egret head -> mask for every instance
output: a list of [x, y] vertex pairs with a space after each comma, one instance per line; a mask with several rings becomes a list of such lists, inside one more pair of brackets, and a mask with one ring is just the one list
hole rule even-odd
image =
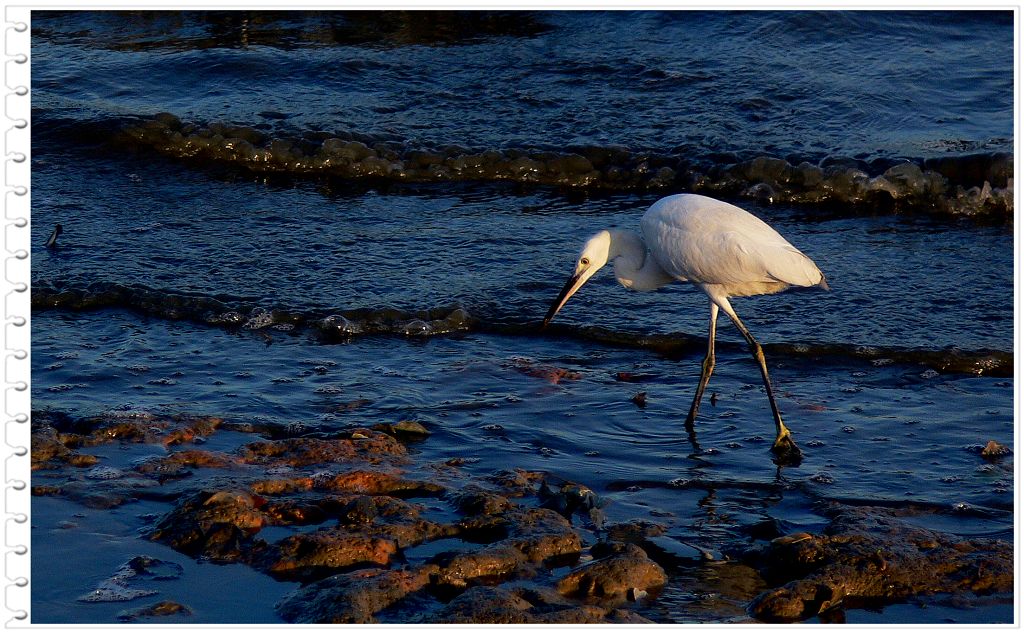
[[544, 320], [542, 327], [546, 326], [549, 322], [568, 300], [574, 294], [602, 267], [608, 262], [610, 254], [612, 238], [611, 232], [603, 229], [588, 240], [576, 260], [574, 271], [550, 309]]

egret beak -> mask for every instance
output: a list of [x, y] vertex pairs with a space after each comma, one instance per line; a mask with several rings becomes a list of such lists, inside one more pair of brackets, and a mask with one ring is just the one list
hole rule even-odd
[[545, 328], [558, 311], [562, 308], [572, 295], [576, 293], [589, 278], [589, 276], [583, 274], [587, 271], [582, 271], [571, 276], [560, 292], [558, 297], [552, 305], [543, 322], [541, 328]]

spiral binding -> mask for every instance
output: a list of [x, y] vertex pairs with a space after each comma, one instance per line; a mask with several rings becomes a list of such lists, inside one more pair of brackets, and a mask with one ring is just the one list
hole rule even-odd
[[29, 247], [30, 241], [29, 223], [30, 109], [29, 92], [30, 10], [26, 7], [5, 7], [4, 36], [4, 115], [4, 229], [3, 338], [4, 380], [3, 387], [5, 424], [4, 481], [4, 626], [28, 624], [30, 612], [29, 561], [30, 527], [29, 457], [30, 437], [29, 414], [31, 410], [29, 384], [30, 377], [29, 344], [30, 297], [28, 292], [30, 275]]

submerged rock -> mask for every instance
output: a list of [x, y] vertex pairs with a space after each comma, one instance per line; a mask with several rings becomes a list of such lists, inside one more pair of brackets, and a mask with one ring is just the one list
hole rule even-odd
[[101, 602], [120, 602], [157, 594], [157, 590], [140, 586], [140, 581], [148, 579], [159, 581], [176, 579], [180, 577], [183, 571], [181, 565], [146, 556], [136, 556], [124, 564], [110, 577], [104, 580], [92, 591], [79, 597], [77, 601], [90, 603]]
[[164, 617], [176, 615], [185, 616], [191, 616], [192, 612], [189, 608], [181, 604], [171, 601], [162, 601], [151, 605], [145, 606], [131, 610], [122, 611], [117, 614], [117, 619], [124, 622], [133, 622], [147, 619], [155, 617]]

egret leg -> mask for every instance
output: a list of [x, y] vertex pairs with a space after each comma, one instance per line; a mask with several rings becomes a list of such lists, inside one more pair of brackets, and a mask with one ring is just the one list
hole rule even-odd
[[758, 362], [776, 425], [777, 436], [771, 450], [776, 456], [776, 461], [782, 464], [800, 464], [802, 453], [791, 437], [790, 432], [783, 422], [775, 400], [762, 348], [729, 305], [725, 304], [723, 308], [729, 316], [731, 320], [744, 337], [747, 342], [754, 357]]
[[710, 312], [708, 346], [707, 352], [702, 364], [702, 373], [697, 388], [686, 422], [688, 427], [692, 426], [695, 421], [702, 399], [703, 394], [708, 383], [715, 366], [715, 354], [714, 350], [716, 334], [716, 325], [719, 308], [714, 302], [710, 302]]

